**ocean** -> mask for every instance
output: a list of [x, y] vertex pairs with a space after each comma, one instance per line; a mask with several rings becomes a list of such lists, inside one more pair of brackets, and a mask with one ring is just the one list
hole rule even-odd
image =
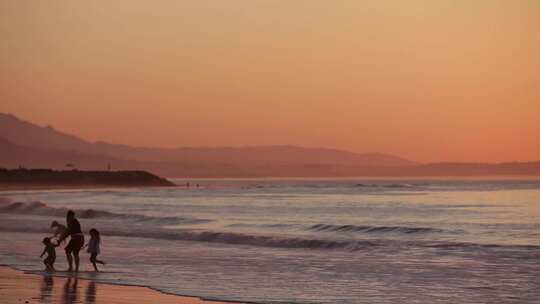
[[[190, 187], [156, 188], [12, 191], [0, 193], [0, 263], [27, 271], [38, 271], [44, 268], [39, 258], [42, 248], [41, 239], [51, 233], [48, 228], [53, 220], [64, 222], [66, 210], [75, 209], [88, 241], [88, 230], [96, 227], [102, 234], [101, 258], [107, 262], [99, 274], [93, 273], [88, 254], [83, 252], [80, 277], [110, 283], [147, 286], [166, 293], [197, 296], [209, 299], [265, 303], [540, 303], [540, 179], [358, 179], [231, 179], [173, 180], [180, 184], [190, 183]], [[67, 265], [62, 249], [58, 247], [56, 269], [66, 269]]]

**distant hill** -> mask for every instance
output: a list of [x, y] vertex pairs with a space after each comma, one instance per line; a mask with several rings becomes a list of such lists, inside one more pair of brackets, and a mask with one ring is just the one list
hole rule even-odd
[[416, 165], [417, 163], [395, 156], [381, 153], [369, 153], [361, 154], [332, 149], [320, 148], [308, 148], [293, 146], [227, 147], [214, 147], [180, 148], [171, 149], [159, 148], [134, 147], [103, 142], [89, 142], [72, 135], [58, 131], [50, 126], [43, 127], [21, 120], [13, 115], [0, 113], [0, 136], [12, 143], [17, 145], [35, 148], [59, 150], [100, 155], [122, 159], [143, 161], [178, 162], [193, 162], [239, 164], [273, 164], [286, 165], [321, 164], [367, 166], [407, 166]]
[[42, 127], [22, 120], [10, 114], [6, 114], [0, 113], [0, 137], [20, 146], [26, 146], [36, 148], [40, 148], [66, 150], [86, 150], [89, 143], [75, 136], [60, 132], [56, 130], [51, 126]]
[[65, 168], [69, 164], [76, 164], [76, 168], [83, 170], [106, 170], [109, 164], [113, 163], [122, 167], [129, 166], [136, 166], [135, 163], [105, 156], [79, 152], [75, 151], [59, 150], [49, 149], [38, 147], [30, 147], [17, 145], [3, 138], [0, 138], [0, 167], [9, 168], [23, 167], [28, 168], [47, 168], [60, 169]]
[[413, 171], [415, 176], [435, 176], [439, 175], [454, 176], [476, 176], [509, 175], [540, 175], [540, 161], [534, 162], [510, 162], [490, 164], [484, 163], [434, 163], [417, 166]]
[[64, 169], [68, 163], [81, 170], [105, 170], [110, 164], [114, 170], [146, 170], [162, 176], [175, 177], [335, 177], [358, 176], [449, 176], [510, 175], [540, 175], [540, 162], [505, 163], [497, 164], [467, 163], [445, 163], [421, 164], [395, 156], [381, 153], [366, 153], [362, 154], [326, 148], [308, 148], [293, 146], [221, 147], [177, 148], [173, 149], [137, 147], [100, 142], [90, 142], [69, 134], [58, 131], [49, 126], [43, 127], [22, 120], [12, 115], [0, 114], [0, 167], [11, 168], [18, 167]]

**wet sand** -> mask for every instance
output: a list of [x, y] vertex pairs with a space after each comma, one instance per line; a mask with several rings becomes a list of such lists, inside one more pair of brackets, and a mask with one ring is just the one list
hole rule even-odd
[[6, 267], [0, 267], [0, 301], [2, 304], [41, 303], [57, 303], [68, 304], [73, 303], [96, 304], [160, 303], [167, 304], [224, 304], [225, 302], [203, 300], [198, 298], [170, 295], [161, 293], [146, 287], [128, 286], [100, 283], [90, 280], [73, 277], [68, 278], [45, 275], [28, 274]]

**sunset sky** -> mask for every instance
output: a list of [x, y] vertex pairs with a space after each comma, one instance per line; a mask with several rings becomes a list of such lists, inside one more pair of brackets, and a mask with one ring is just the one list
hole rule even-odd
[[81, 1], [0, 1], [0, 110], [42, 125], [51, 124], [57, 129], [89, 139], [136, 145], [169, 147], [188, 146], [230, 146], [286, 144], [344, 149], [357, 152], [387, 152], [418, 161], [519, 161], [540, 159], [540, 0], [459, 0], [437, 1], [283, 0], [279, 1], [243, 0], [136, 1], [131, 0]]

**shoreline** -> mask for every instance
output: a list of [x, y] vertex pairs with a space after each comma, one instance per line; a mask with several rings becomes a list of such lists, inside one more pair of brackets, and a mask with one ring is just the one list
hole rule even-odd
[[74, 303], [83, 303], [93, 304], [108, 303], [112, 304], [141, 303], [186, 304], [220, 304], [241, 303], [229, 301], [204, 299], [199, 297], [178, 295], [164, 292], [145, 286], [101, 282], [87, 278], [79, 278], [75, 275], [57, 275], [53, 273], [30, 273], [5, 265], [0, 265], [0, 297], [5, 304], [18, 303]]

